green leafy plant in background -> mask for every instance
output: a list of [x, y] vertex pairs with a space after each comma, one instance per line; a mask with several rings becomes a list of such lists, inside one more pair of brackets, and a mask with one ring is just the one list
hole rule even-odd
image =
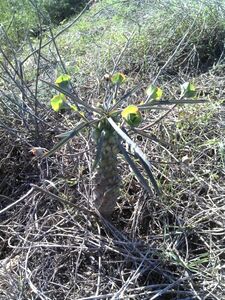
[[38, 27], [38, 19], [36, 14], [29, 1], [29, 0], [16, 1], [14, 0], [1, 0], [0, 3], [0, 31], [0, 35], [1, 47], [6, 43], [6, 36], [12, 40], [12, 42], [16, 44], [21, 43], [28, 32], [28, 31], [33, 29], [34, 27]]
[[65, 19], [78, 12], [83, 8], [88, 1], [89, 0], [43, 0], [39, 0], [41, 7], [43, 7], [47, 12], [50, 18], [53, 23], [57, 24]]
[[39, 21], [40, 13], [36, 10], [40, 10], [42, 14], [42, 26], [48, 26], [49, 23], [58, 24], [68, 18], [80, 12], [88, 2], [88, 0], [20, 0], [0, 0], [0, 22], [1, 28], [0, 33], [1, 47], [6, 41], [6, 35], [11, 39], [13, 43], [17, 44], [21, 44], [21, 40], [22, 41], [27, 38], [27, 35], [36, 36], [40, 33], [40, 26]]
[[133, 171], [137, 179], [147, 192], [152, 193], [151, 184], [157, 194], [161, 194], [160, 188], [152, 172], [151, 164], [139, 146], [131, 138], [131, 134], [145, 135], [144, 130], [136, 128], [143, 122], [143, 112], [147, 112], [165, 105], [175, 105], [189, 103], [200, 103], [204, 100], [192, 99], [187, 99], [195, 94], [195, 88], [193, 84], [189, 83], [183, 84], [181, 88], [181, 95], [179, 100], [162, 100], [161, 98], [163, 93], [161, 89], [152, 85], [146, 89], [147, 99], [139, 103], [125, 104], [135, 89], [133, 89], [121, 96], [118, 96], [118, 90], [126, 79], [124, 74], [120, 73], [116, 73], [108, 78], [108, 88], [103, 102], [92, 106], [75, 96], [70, 91], [70, 77], [67, 75], [60, 76], [56, 81], [56, 85], [45, 81], [49, 85], [61, 93], [51, 99], [51, 104], [53, 109], [58, 112], [64, 108], [65, 96], [79, 106], [80, 121], [76, 127], [68, 132], [64, 133], [59, 136], [63, 139], [51, 150], [45, 156], [51, 155], [71, 139], [77, 135], [83, 130], [86, 129], [92, 133], [93, 141], [96, 146], [96, 150], [95, 159], [93, 163], [93, 170], [95, 168], [93, 198], [93, 203], [100, 213], [106, 217], [110, 216], [114, 209], [120, 193], [121, 179], [118, 169], [118, 155], [125, 159]]

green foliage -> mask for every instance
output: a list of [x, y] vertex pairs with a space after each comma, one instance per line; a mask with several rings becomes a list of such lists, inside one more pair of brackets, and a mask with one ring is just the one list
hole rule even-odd
[[160, 88], [153, 85], [151, 85], [147, 88], [146, 93], [148, 97], [148, 99], [157, 100], [157, 101], [160, 100], [163, 94], [163, 92]]
[[184, 97], [194, 97], [196, 94], [196, 90], [195, 86], [191, 83], [189, 82], [185, 82], [185, 83], [181, 85], [181, 96]]
[[52, 109], [56, 112], [58, 112], [64, 109], [65, 109], [66, 101], [66, 97], [62, 94], [58, 94], [60, 95], [55, 95], [51, 100], [51, 105]]
[[[2, 0], [0, 3], [0, 17], [1, 23], [8, 35], [15, 43], [19, 43], [26, 36], [27, 32], [37, 26], [38, 19], [33, 8], [28, 0], [22, 0], [18, 1], [14, 0]], [[2, 35], [2, 44], [6, 36]]]
[[115, 73], [117, 74], [113, 74], [111, 78], [111, 82], [114, 84], [120, 85], [121, 84], [125, 82], [126, 78], [124, 74], [122, 73]]
[[68, 90], [69, 88], [69, 83], [71, 79], [72, 78], [68, 75], [66, 74], [62, 74], [64, 75], [59, 76], [56, 80], [55, 82], [57, 86], [58, 86], [63, 89]]
[[41, 5], [47, 12], [49, 16], [51, 21], [56, 24], [57, 24], [63, 20], [80, 11], [88, 1], [86, 0], [39, 0]]
[[[102, 167], [106, 168], [107, 161], [115, 156], [114, 164], [115, 163], [119, 148], [124, 158], [133, 170], [138, 180], [147, 191], [150, 191], [148, 181], [140, 171], [135, 161], [130, 157], [130, 153], [123, 147], [122, 140], [126, 142], [130, 147], [131, 151], [135, 156], [146, 173], [148, 178], [152, 184], [157, 193], [160, 194], [160, 190], [151, 170], [151, 165], [146, 156], [134, 141], [127, 135], [127, 131], [122, 121], [125, 120], [126, 124], [130, 127], [129, 129], [135, 134], [135, 127], [141, 123], [142, 119], [141, 111], [144, 110], [145, 112], [162, 105], [180, 104], [189, 103], [198, 103], [198, 101], [187, 102], [183, 97], [187, 96], [195, 95], [195, 88], [193, 84], [189, 83], [182, 84], [182, 97], [178, 100], [174, 101], [166, 100], [164, 101], [160, 99], [163, 93], [161, 89], [152, 85], [147, 89], [147, 100], [150, 96], [154, 100], [159, 100], [161, 101], [146, 101], [139, 105], [131, 104], [122, 109], [123, 103], [127, 96], [125, 95], [118, 97], [117, 92], [119, 85], [124, 82], [125, 78], [122, 73], [116, 73], [112, 81], [114, 84], [108, 87], [103, 104], [92, 106], [79, 99], [74, 98], [73, 96], [62, 84], [67, 85], [70, 80], [70, 76], [66, 75], [62, 75], [56, 79], [56, 86], [50, 83], [45, 82], [78, 104], [82, 104], [82, 112], [89, 111], [89, 118], [81, 122], [81, 127], [75, 128], [66, 135], [63, 140], [50, 151], [49, 155], [54, 153], [57, 149], [65, 144], [81, 130], [85, 128], [90, 128], [93, 133], [93, 140], [95, 141], [97, 149], [95, 161], [93, 167]], [[64, 99], [60, 94], [52, 99], [52, 106], [55, 111], [62, 109], [64, 104]], [[112, 97], [116, 97], [115, 102], [109, 101]], [[107, 186], [109, 184], [103, 179], [103, 185]], [[100, 170], [100, 174], [104, 174], [104, 170]], [[137, 134], [142, 135], [141, 129]], [[101, 159], [105, 160], [103, 166]], [[116, 171], [116, 165], [112, 168]], [[132, 94], [132, 90], [129, 94], [128, 95]], [[116, 179], [115, 184], [118, 183]]]
[[[135, 34], [122, 56], [119, 66], [122, 71], [124, 67], [127, 75], [131, 71], [138, 71], [139, 75], [150, 73], [154, 77], [162, 66], [166, 63], [163, 73], [165, 77], [178, 75], [180, 69], [186, 72], [192, 71], [192, 74], [196, 74], [200, 70], [208, 68], [211, 65], [219, 58], [219, 54], [223, 48], [221, 44], [222, 38], [222, 30], [224, 27], [224, 22], [215, 2], [196, 3], [193, 6], [193, 1], [189, 0], [185, 3], [185, 14], [182, 6], [179, 1], [175, 0], [160, 1], [155, 4], [148, 1], [142, 1], [138, 4], [134, 1], [129, 2], [129, 5], [124, 5], [123, 1], [109, 0], [103, 1], [99, 1], [72, 27], [64, 34], [58, 38], [57, 42], [63, 56], [67, 63], [67, 68], [71, 74], [79, 74], [76, 79], [78, 86], [84, 84], [86, 80], [95, 80], [96, 77], [100, 78], [104, 75], [103, 70], [112, 70], [114, 62], [127, 42], [131, 32], [134, 30]], [[184, 38], [180, 46], [174, 54], [174, 52], [179, 43]], [[184, 58], [189, 56], [193, 58], [188, 60]], [[168, 59], [172, 54], [172, 59]]]
[[[50, 24], [48, 23], [59, 24], [63, 20], [79, 12], [85, 5], [89, 1], [85, 0], [38, 0], [33, 2], [33, 3], [29, 0], [0, 0], [0, 23], [4, 26], [5, 30], [10, 38], [17, 44], [24, 40], [28, 34], [35, 36], [39, 34], [40, 29], [39, 18], [38, 14], [41, 12], [41, 18], [42, 26]], [[3, 43], [5, 38], [3, 34], [3, 37]]]
[[134, 127], [138, 126], [141, 122], [142, 121], [142, 117], [138, 107], [134, 105], [130, 105], [124, 109], [121, 114], [123, 118], [126, 122], [129, 125]]
[[[101, 1], [97, 2], [98, 10], [88, 11], [73, 28], [56, 39], [65, 67], [63, 71], [52, 43], [41, 51], [41, 66], [38, 71], [34, 66], [31, 72], [38, 73], [41, 79], [63, 72], [68, 72], [75, 83], [75, 88], [69, 89], [71, 79], [64, 75], [59, 77], [53, 86], [60, 94], [52, 98], [51, 105], [54, 112], [49, 111], [50, 90], [45, 88], [42, 81], [37, 82], [37, 111], [35, 111], [35, 99], [25, 87], [23, 94], [12, 82], [1, 87], [1, 128], [3, 173], [1, 177], [3, 183], [9, 180], [4, 174], [5, 163], [11, 161], [12, 168], [9, 173], [12, 181], [22, 183], [21, 168], [17, 168], [17, 161], [22, 161], [25, 166], [37, 165], [28, 161], [27, 149], [34, 141], [49, 149], [56, 138], [61, 140], [47, 155], [55, 154], [65, 143], [70, 142], [71, 153], [63, 159], [54, 158], [49, 160], [50, 172], [48, 178], [57, 188], [53, 188], [45, 181], [41, 193], [45, 191], [55, 193], [55, 198], [73, 200], [76, 190], [86, 193], [75, 199], [78, 210], [75, 214], [76, 219], [85, 224], [86, 213], [78, 213], [83, 207], [90, 208], [84, 199], [91, 199], [92, 187], [101, 185], [105, 187], [103, 195], [112, 194], [118, 181], [108, 185], [117, 172], [116, 165], [116, 156], [125, 161], [131, 170], [124, 173], [123, 180], [125, 186], [114, 221], [119, 229], [126, 230], [133, 239], [153, 240], [153, 256], [155, 252], [160, 274], [154, 277], [162, 283], [162, 274], [168, 274], [168, 267], [174, 271], [175, 276], [167, 276], [169, 288], [187, 270], [191, 272], [191, 281], [198, 280], [197, 285], [209, 295], [214, 278], [220, 278], [220, 260], [217, 254], [219, 245], [211, 243], [211, 233], [221, 237], [218, 227], [221, 222], [219, 211], [223, 201], [221, 197], [223, 184], [221, 176], [225, 162], [225, 145], [222, 138], [214, 139], [214, 119], [212, 124], [208, 122], [208, 116], [199, 105], [193, 105], [194, 109], [179, 105], [173, 112], [170, 104], [198, 103], [193, 84], [189, 82], [182, 85], [181, 92], [178, 88], [179, 83], [188, 80], [188, 73], [183, 74], [180, 67], [180, 78], [172, 75], [180, 54], [184, 62], [186, 57], [184, 53], [192, 42], [193, 56], [187, 56], [190, 64], [194, 61], [195, 45], [200, 46], [198, 38], [190, 35], [175, 54], [174, 49], [179, 43], [189, 25], [184, 16], [180, 19], [179, 30], [171, 25], [170, 30], [164, 25], [169, 21], [163, 18], [155, 27], [154, 20], [160, 21], [153, 4], [153, 18], [146, 28], [145, 18], [133, 40], [125, 47], [133, 23], [128, 21], [135, 1], [113, 1]], [[122, 70], [130, 77], [124, 83], [117, 74], [114, 79], [102, 80], [104, 73], [108, 73], [112, 70]], [[162, 97], [162, 90], [151, 84], [144, 96], [144, 89], [147, 85], [146, 80], [155, 79], [155, 72], [163, 70], [154, 82], [164, 88]], [[91, 182], [86, 188], [87, 181], [94, 173], [88, 171], [90, 165], [97, 172], [101, 169], [100, 180]], [[67, 283], [68, 288], [62, 298], [74, 298], [74, 279]], [[24, 73], [24, 83], [35, 93], [35, 82]], [[90, 233], [99, 236], [95, 218], [89, 218], [93, 224], [90, 228]], [[161, 186], [165, 197], [159, 200], [152, 195], [152, 186], [159, 195]], [[147, 197], [138, 190], [136, 179], [151, 196]], [[140, 257], [151, 256], [148, 246], [138, 248], [144, 249]], [[54, 132], [60, 133], [68, 126], [74, 129], [53, 138]], [[115, 289], [100, 290], [99, 294], [113, 293], [118, 285], [114, 284]], [[186, 288], [186, 280], [184, 286], [178, 286], [178, 299]], [[179, 244], [188, 236], [188, 250]], [[171, 6], [172, 12], [168, 16], [169, 20], [173, 20], [173, 14], [179, 8]], [[35, 121], [40, 126], [39, 137], [34, 131]], [[169, 119], [161, 121], [165, 112], [172, 112]], [[210, 244], [210, 261], [204, 252]], [[207, 91], [212, 89], [212, 83], [207, 79]], [[196, 291], [192, 294], [188, 288], [187, 297], [195, 297]], [[50, 194], [45, 198], [51, 200], [51, 208], [55, 205]], [[62, 170], [62, 162], [66, 166], [66, 172], [56, 174]], [[24, 175], [26, 188], [30, 173]], [[223, 168], [219, 167], [220, 159], [217, 155], [218, 151], [223, 163]], [[195, 79], [202, 87], [204, 78]], [[218, 218], [213, 225], [211, 221], [217, 212]], [[16, 83], [20, 85], [20, 77], [15, 73]], [[35, 182], [39, 170], [31, 175]], [[161, 253], [165, 252], [165, 262], [161, 262]], [[92, 162], [86, 162], [86, 158], [95, 156]], [[188, 8], [185, 12], [188, 18], [192, 13]], [[70, 101], [79, 104], [79, 113], [75, 104], [70, 105]], [[77, 283], [83, 297], [85, 297], [82, 287]], [[138, 1], [141, 7], [148, 0]], [[212, 200], [215, 207], [213, 216], [211, 206]], [[210, 286], [200, 284], [201, 278]], [[107, 2], [108, 9], [99, 7]], [[161, 292], [168, 291], [163, 283]], [[148, 12], [143, 8], [143, 12], [148, 20]], [[208, 44], [205, 49], [213, 49], [213, 45]], [[4, 142], [11, 147], [6, 152]], [[124, 163], [119, 166], [120, 171], [124, 171]], [[16, 170], [20, 170], [20, 178], [16, 177]], [[138, 14], [134, 21], [139, 22], [141, 18]], [[171, 62], [165, 58], [173, 54]], [[157, 1], [163, 12], [162, 1]], [[9, 136], [13, 137], [13, 142], [10, 146]], [[19, 155], [24, 154], [26, 164]], [[148, 239], [147, 231], [151, 238], [156, 232], [156, 237]], [[54, 299], [51, 294], [46, 290], [47, 296]], [[121, 60], [117, 59], [124, 48]], [[64, 96], [59, 89], [67, 90]], [[20, 61], [27, 55], [23, 54], [19, 57]], [[43, 45], [49, 36], [43, 37]], [[221, 97], [221, 81], [218, 89]], [[87, 145], [93, 133], [91, 145]], [[221, 287], [217, 299], [221, 299]], [[175, 121], [179, 118], [180, 129]], [[112, 240], [109, 236], [108, 243], [112, 245]], [[29, 298], [30, 290], [28, 285], [28, 295], [25, 299]], [[175, 289], [171, 292], [176, 299]], [[18, 104], [10, 102], [18, 99]], [[71, 286], [71, 296], [67, 293]], [[45, 159], [42, 163], [45, 172]], [[64, 213], [60, 206], [59, 214]], [[105, 262], [111, 254], [107, 253]], [[121, 250], [124, 245], [122, 236]], [[202, 32], [206, 31], [202, 23]], [[167, 96], [171, 92], [172, 100]], [[13, 189], [13, 198], [17, 189]], [[205, 212], [197, 210], [203, 207]], [[216, 248], [216, 260], [213, 253]], [[7, 93], [4, 106], [5, 90]], [[74, 205], [71, 200], [67, 205]], [[39, 274], [44, 274], [41, 267]], [[165, 60], [169, 66], [164, 67]], [[195, 100], [186, 98], [194, 96]], [[141, 287], [138, 281], [138, 292]], [[157, 26], [166, 30], [158, 30]], [[172, 35], [173, 43], [169, 43]], [[84, 188], [80, 188], [81, 180]], [[21, 279], [18, 285], [20, 291]], [[46, 210], [42, 210], [46, 217]], [[211, 111], [208, 105], [207, 112]], [[178, 101], [180, 95], [183, 99]], [[76, 141], [71, 143], [73, 137]], [[55, 181], [57, 175], [60, 179]], [[40, 281], [38, 277], [37, 288]], [[48, 278], [43, 281], [48, 283]]]
[[64, 75], [60, 75], [56, 80], [55, 83], [60, 86], [60, 84], [64, 83], [67, 84], [69, 84], [67, 83], [71, 80], [71, 76], [70, 76], [67, 74], [62, 74]]

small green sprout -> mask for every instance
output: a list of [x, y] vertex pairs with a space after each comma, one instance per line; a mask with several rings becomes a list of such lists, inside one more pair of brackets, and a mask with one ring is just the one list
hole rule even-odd
[[185, 83], [181, 85], [181, 97], [184, 97], [191, 98], [196, 96], [196, 90], [195, 86], [191, 83], [189, 82], [185, 82]]
[[124, 109], [121, 114], [123, 118], [126, 122], [129, 125], [134, 127], [138, 126], [141, 122], [142, 121], [142, 117], [138, 107], [134, 105], [130, 105]]
[[154, 85], [151, 85], [147, 88], [146, 93], [148, 97], [148, 99], [150, 99], [158, 101], [162, 98], [163, 93], [162, 89], [161, 89], [158, 87]]
[[122, 73], [118, 72], [120, 73], [115, 73], [113, 76], [112, 74], [111, 81], [114, 85], [118, 84], [116, 85], [120, 85], [125, 82], [126, 78], [126, 76]]
[[52, 98], [50, 102], [52, 109], [56, 112], [58, 112], [66, 108], [66, 99], [65, 95], [64, 95], [60, 93], [61, 94], [56, 95]]
[[55, 84], [58, 86], [63, 89], [68, 89], [70, 80], [71, 80], [71, 77], [68, 75], [66, 74], [62, 74], [64, 75], [61, 75], [56, 79]]

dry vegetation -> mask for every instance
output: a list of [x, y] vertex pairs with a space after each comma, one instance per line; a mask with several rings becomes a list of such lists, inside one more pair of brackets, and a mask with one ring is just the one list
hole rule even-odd
[[[215, 299], [220, 300], [225, 298], [225, 231], [225, 208], [224, 204], [225, 190], [224, 175], [225, 153], [224, 130], [225, 119], [224, 102], [224, 23], [224, 6], [213, 1], [195, 5], [189, 0], [182, 16], [178, 1], [112, 1], [97, 1], [74, 19], [55, 30], [50, 29], [22, 51], [15, 48], [6, 54], [6, 50], [1, 49], [0, 100], [0, 300], [123, 299]], [[199, 92], [198, 97], [209, 100], [205, 105], [188, 105], [178, 106], [165, 117], [161, 118], [167, 110], [156, 110], [146, 115], [140, 127], [148, 126], [145, 138], [137, 137], [137, 142], [144, 150], [152, 164], [155, 177], [164, 192], [162, 196], [150, 195], [143, 190], [125, 162], [120, 158], [120, 171], [123, 181], [120, 200], [110, 221], [105, 220], [92, 207], [93, 180], [92, 165], [94, 150], [90, 135], [85, 132], [76, 137], [53, 156], [43, 159], [33, 155], [30, 151], [34, 146], [50, 150], [58, 140], [56, 135], [72, 128], [78, 120], [74, 114], [59, 114], [52, 112], [49, 103], [54, 92], [40, 80], [55, 81], [56, 74], [69, 73], [73, 78], [74, 88], [81, 98], [89, 103], [95, 103], [101, 99], [104, 89], [103, 75], [107, 72], [111, 73], [115, 66], [127, 74], [128, 80], [123, 87], [124, 93], [137, 85], [138, 89], [132, 96], [132, 102], [143, 100], [145, 87], [154, 80], [165, 90], [165, 98], [178, 98], [180, 84], [188, 80], [193, 80]], [[169, 9], [173, 10], [173, 14], [167, 14]]]

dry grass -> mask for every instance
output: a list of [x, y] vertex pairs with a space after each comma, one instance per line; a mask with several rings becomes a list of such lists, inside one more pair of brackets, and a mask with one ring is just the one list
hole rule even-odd
[[[42, 160], [37, 157], [33, 157], [30, 151], [33, 146], [50, 149], [57, 141], [55, 135], [73, 127], [77, 120], [73, 114], [54, 114], [46, 103], [52, 95], [52, 91], [47, 89], [39, 79], [54, 80], [56, 69], [62, 66], [59, 58], [55, 65], [49, 63], [44, 53], [39, 48], [32, 62], [32, 72], [23, 74], [27, 80], [17, 82], [22, 77], [15, 73], [18, 61], [12, 66], [6, 60], [2, 66], [5, 71], [1, 83], [0, 133], [1, 147], [0, 172], [0, 300], [95, 299], [223, 299], [225, 286], [224, 253], [225, 231], [224, 197], [225, 193], [224, 174], [225, 149], [224, 134], [225, 113], [223, 104], [224, 94], [223, 90], [224, 80], [219, 64], [208, 72], [195, 77], [194, 81], [199, 91], [199, 97], [209, 98], [209, 102], [205, 105], [185, 106], [176, 107], [167, 117], [157, 121], [166, 111], [155, 111], [145, 116], [143, 126], [148, 126], [146, 139], [135, 137], [153, 164], [154, 174], [163, 190], [162, 197], [147, 194], [140, 186], [125, 162], [121, 159], [120, 170], [123, 180], [123, 186], [119, 203], [110, 221], [103, 219], [92, 207], [92, 175], [91, 165], [94, 149], [89, 136], [85, 131], [53, 156]], [[172, 75], [164, 69], [153, 68], [153, 73], [143, 74], [146, 66], [128, 72], [129, 79], [124, 91], [142, 82], [139, 91], [133, 95], [132, 101], [143, 99], [144, 89], [151, 78], [158, 74], [158, 80], [162, 85], [167, 96], [176, 97], [180, 83], [189, 78], [186, 70]], [[83, 100], [93, 103], [101, 98], [103, 85], [101, 78], [92, 79], [94, 74], [90, 74], [90, 81], [83, 82], [77, 89]], [[167, 61], [173, 62], [169, 53]], [[36, 78], [36, 68], [39, 74]]]
[[[121, 162], [121, 170], [124, 186], [121, 199], [111, 222], [104, 220], [95, 213], [91, 207], [92, 185], [90, 163], [92, 154], [87, 149], [88, 139], [84, 136], [79, 138], [55, 157], [40, 161], [28, 156], [29, 147], [23, 142], [15, 143], [4, 134], [1, 139], [6, 142], [1, 163], [8, 188], [1, 189], [1, 256], [0, 287], [1, 299], [222, 299], [224, 295], [224, 249], [224, 181], [224, 147], [221, 130], [224, 120], [224, 112], [218, 112], [220, 105], [213, 101], [209, 104], [192, 108], [179, 108], [161, 122], [152, 127], [150, 132], [165, 142], [162, 144], [145, 140], [141, 142], [154, 166], [155, 174], [163, 189], [163, 197], [148, 196], [141, 188], [125, 164]], [[212, 76], [211, 83], [218, 83], [218, 78]], [[204, 84], [204, 78], [200, 77], [196, 81]], [[157, 117], [153, 115], [148, 118], [152, 122]], [[30, 186], [31, 181], [40, 187]]]

